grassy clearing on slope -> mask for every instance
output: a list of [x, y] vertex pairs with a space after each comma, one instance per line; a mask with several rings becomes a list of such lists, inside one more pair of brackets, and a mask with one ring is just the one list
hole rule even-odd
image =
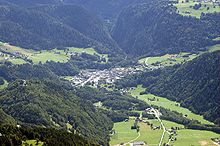
[[4, 84], [2, 85], [0, 85], [0, 90], [1, 90], [5, 89], [8, 85], [8, 83], [5, 79], [4, 81]]
[[220, 41], [220, 37], [216, 37], [218, 38], [214, 38], [213, 41]]
[[0, 43], [1, 47], [0, 52], [6, 52], [10, 54], [10, 55], [2, 57], [1, 55], [0, 61], [4, 61], [6, 59], [14, 64], [22, 64], [27, 63], [26, 59], [33, 60], [31, 61], [35, 64], [41, 63], [45, 63], [48, 61], [60, 62], [63, 63], [68, 62], [72, 54], [77, 53], [81, 54], [82, 53], [86, 53], [91, 55], [95, 55], [95, 54], [101, 57], [106, 59], [107, 62], [108, 60], [108, 54], [100, 54], [96, 52], [93, 48], [69, 48], [65, 50], [60, 50], [56, 49], [50, 50], [43, 50], [39, 51], [24, 49], [19, 47], [13, 46], [9, 44], [5, 43]]
[[69, 58], [68, 56], [63, 54], [59, 54], [55, 51], [42, 51], [39, 53], [35, 53], [35, 55], [30, 56], [30, 59], [34, 62], [32, 63], [38, 64], [39, 62], [44, 63], [46, 63], [48, 61], [61, 62], [63, 63], [68, 62]]
[[14, 59], [8, 60], [13, 64], [23, 64], [28, 63], [22, 59], [18, 58], [16, 58]]
[[101, 57], [106, 59], [107, 61], [108, 59], [108, 54], [101, 54], [97, 52], [97, 51], [92, 48], [77, 48], [72, 47], [68, 48], [69, 53], [70, 52], [79, 53], [86, 53], [91, 55], [95, 55], [95, 54]]
[[155, 65], [170, 66], [174, 66], [172, 65], [183, 63], [187, 61], [191, 60], [196, 57], [198, 56], [196, 54], [192, 54], [187, 52], [182, 52], [178, 54], [168, 54], [161, 56], [151, 57], [143, 58], [138, 61], [141, 64]]
[[22, 142], [22, 146], [26, 146], [26, 144], [34, 146], [43, 146], [44, 143], [40, 141], [39, 141], [37, 145], [37, 140], [27, 140]]
[[208, 48], [209, 52], [213, 52], [219, 50], [220, 50], [220, 44], [215, 44], [217, 45], [211, 46]]
[[73, 77], [71, 76], [66, 76], [62, 77], [62, 78], [68, 81], [72, 81]]
[[[183, 113], [185, 116], [186, 114], [189, 119], [194, 119], [200, 121], [201, 123], [208, 124], [214, 124], [204, 119], [203, 116], [197, 115], [193, 113], [189, 110], [186, 108], [180, 107], [178, 102], [175, 102], [167, 99], [163, 97], [161, 97], [151, 94], [140, 95], [140, 91], [141, 92], [145, 90], [142, 86], [139, 85], [136, 89], [131, 91], [131, 95], [135, 97], [138, 96], [138, 99], [142, 100], [146, 102], [151, 105], [155, 105], [157, 106], [164, 107], [164, 108], [179, 112], [179, 113]], [[154, 96], [156, 100], [154, 101], [147, 100], [150, 98], [150, 99], [154, 98]]]
[[[189, 2], [185, 2], [185, 0], [180, 0], [179, 1], [179, 3], [174, 5], [177, 7], [177, 11], [180, 15], [187, 16], [192, 16], [198, 18], [200, 18], [201, 14], [204, 13], [209, 13], [220, 12], [220, 7], [218, 5], [214, 6], [212, 2], [201, 2], [201, 7], [197, 10], [193, 9], [193, 7], [195, 4], [199, 4], [199, 2], [194, 2], [193, 0], [189, 0]], [[183, 3], [181, 2], [183, 1]]]

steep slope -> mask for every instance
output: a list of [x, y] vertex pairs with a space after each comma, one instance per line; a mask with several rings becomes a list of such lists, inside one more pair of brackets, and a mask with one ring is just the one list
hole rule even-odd
[[2, 108], [6, 113], [10, 115], [18, 121], [29, 124], [36, 125], [43, 125], [49, 127], [66, 127], [66, 123], [70, 123], [77, 132], [88, 138], [93, 140], [98, 143], [106, 145], [109, 139], [108, 133], [112, 126], [111, 120], [104, 115], [97, 111], [89, 101], [86, 101], [78, 97], [74, 93], [74, 89], [70, 85], [60, 82], [60, 83], [53, 81], [46, 80], [42, 81], [32, 80], [24, 82], [23, 80], [17, 80], [9, 85], [9, 87], [0, 93], [0, 104]]
[[[116, 17], [121, 10], [131, 4], [136, 3], [141, 1], [139, 0], [90, 0], [92, 1], [86, 0], [30, 0], [8, 0], [8, 2], [10, 2], [12, 4], [23, 7], [28, 7], [44, 5], [59, 4], [73, 4], [85, 7], [88, 10], [94, 14], [98, 15], [99, 16], [104, 19], [111, 19]], [[0, 2], [4, 1], [5, 3], [5, 0], [0, 0]], [[145, 0], [140, 0], [143, 1]]]
[[[17, 127], [10, 125], [1, 125], [0, 128], [0, 133], [2, 134], [0, 138], [0, 144], [3, 146], [12, 146], [31, 145], [46, 145], [53, 146], [51, 145], [62, 146], [70, 145], [73, 146], [97, 146], [99, 145], [91, 141], [86, 140], [85, 138], [76, 134], [70, 133], [66, 131], [50, 128], [48, 128], [48, 129], [35, 126], [31, 126], [23, 125], [21, 127]], [[28, 143], [29, 144], [24, 144], [24, 143]]]
[[68, 27], [50, 16], [40, 12], [22, 9], [15, 7], [1, 6], [0, 10], [1, 12], [0, 19], [1, 25], [0, 29], [1, 35], [0, 37], [1, 41], [12, 43], [13, 45], [20, 46], [25, 48], [40, 49], [45, 49], [65, 46], [88, 47], [92, 40], [91, 40], [72, 28]]
[[197, 19], [192, 17], [184, 17], [176, 13], [176, 8], [167, 2], [153, 1], [147, 1], [149, 2], [131, 6], [122, 11], [118, 18], [118, 19], [113, 31], [113, 37], [117, 42], [121, 48], [129, 54], [134, 55], [144, 55], [142, 54], [154, 55], [168, 53], [175, 53], [183, 51], [196, 51], [204, 47], [213, 43], [213, 38], [219, 36], [219, 14], [209, 14], [201, 17], [201, 19]]
[[7, 125], [5, 124], [9, 125], [7, 124], [15, 125], [16, 123], [15, 119], [8, 115], [1, 109], [0, 110], [0, 125]]
[[146, 71], [140, 74], [129, 76], [117, 82], [116, 85], [119, 88], [134, 87], [140, 84], [142, 84], [146, 89], [145, 93], [149, 93], [161, 96], [167, 98], [171, 100], [180, 102], [181, 106], [185, 107], [198, 114], [204, 115], [205, 119], [218, 123], [219, 121], [219, 104], [220, 106], [219, 93], [220, 86], [219, 83], [219, 51], [216, 52], [204, 54], [193, 60], [189, 62], [182, 65], [178, 65], [161, 69], [150, 71]]
[[80, 7], [76, 6], [70, 6], [66, 5], [60, 6], [50, 6], [30, 8], [23, 8], [9, 5], [5, 4], [0, 6], [0, 40], [4, 42], [8, 42], [14, 45], [29, 49], [36, 49], [36, 50], [57, 48], [70, 47], [84, 47], [82, 48], [92, 47], [101, 52], [114, 52], [121, 51], [117, 45], [105, 29], [101, 21], [99, 21], [97, 17], [91, 15], [84, 9]]
[[57, 19], [64, 24], [65, 24], [75, 29], [86, 36], [98, 42], [100, 42], [113, 51], [119, 51], [119, 48], [116, 43], [111, 37], [110, 34], [104, 26], [97, 16], [91, 14], [86, 10], [83, 8], [79, 6], [68, 4], [70, 5], [52, 5], [39, 7], [35, 7], [34, 9], [47, 14]]
[[176, 100], [180, 102], [182, 106], [186, 107], [196, 113], [201, 114], [207, 119], [215, 122], [216, 124], [219, 120], [219, 107], [220, 103], [219, 96], [219, 88], [220, 90], [219, 81], [219, 52], [214, 52], [216, 53], [205, 54], [198, 58], [182, 66], [170, 74], [164, 74], [160, 75], [156, 82], [148, 86], [148, 92], [166, 97], [172, 100]]

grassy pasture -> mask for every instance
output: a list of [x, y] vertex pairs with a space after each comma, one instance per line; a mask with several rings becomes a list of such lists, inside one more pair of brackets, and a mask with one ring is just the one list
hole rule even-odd
[[197, 146], [216, 146], [211, 140], [211, 138], [216, 138], [220, 137], [219, 134], [214, 133], [214, 132], [198, 130], [184, 129], [182, 130], [180, 130], [176, 133], [178, 134], [177, 136], [177, 140], [176, 142], [172, 142], [170, 143], [174, 145], [175, 146], [192, 146], [190, 145]]
[[196, 54], [192, 54], [187, 52], [182, 52], [178, 54], [168, 54], [161, 56], [149, 57], [145, 58], [141, 58], [138, 62], [141, 64], [156, 65], [156, 64], [158, 65], [159, 64], [163, 66], [173, 66], [173, 65], [182, 63], [186, 61], [188, 61], [193, 59], [198, 56]]
[[[194, 119], [200, 121], [201, 123], [208, 124], [214, 124], [204, 119], [203, 116], [198, 115], [193, 113], [189, 110], [186, 108], [180, 107], [178, 102], [175, 102], [167, 99], [163, 97], [161, 97], [151, 94], [140, 95], [140, 92], [144, 91], [145, 89], [141, 87], [143, 86], [139, 86], [134, 90], [130, 91], [131, 95], [135, 97], [138, 96], [138, 99], [142, 100], [146, 102], [151, 105], [155, 105], [160, 107], [164, 107], [164, 108], [179, 112], [179, 113], [183, 113], [185, 116], [186, 114], [189, 119]], [[155, 97], [157, 99], [154, 101], [149, 101], [148, 99], [149, 97], [151, 99]]]
[[18, 58], [14, 58], [16, 59], [12, 59], [9, 61], [13, 64], [23, 64], [28, 63], [22, 59]]
[[117, 145], [117, 144], [129, 142], [130, 140], [135, 139], [138, 135], [137, 131], [135, 130], [131, 130], [131, 126], [134, 124], [134, 120], [130, 120], [127, 122], [119, 122], [114, 124], [114, 128], [112, 129], [115, 129], [116, 133], [116, 134], [111, 137], [110, 145]]
[[108, 54], [101, 54], [97, 52], [97, 51], [92, 48], [85, 48], [87, 49], [81, 48], [77, 48], [72, 47], [68, 48], [69, 53], [70, 52], [77, 53], [86, 53], [91, 55], [95, 55], [95, 54], [101, 57], [106, 59], [107, 61], [108, 59]]
[[[185, 2], [185, 0], [179, 0], [179, 3], [174, 5], [177, 7], [177, 13], [178, 11], [180, 15], [187, 16], [192, 16], [198, 18], [200, 18], [202, 12], [203, 13], [209, 13], [220, 12], [220, 7], [218, 6], [216, 6], [214, 7], [212, 2], [201, 2], [201, 6], [202, 5], [198, 10], [193, 9], [193, 7], [195, 4], [199, 4], [199, 2], [194, 2], [193, 0], [189, 0], [189, 2]], [[209, 10], [207, 10], [207, 7], [209, 7]], [[184, 1], [183, 3], [181, 2]]]
[[71, 76], [64, 76], [66, 77], [61, 77], [64, 79], [68, 81], [70, 81], [74, 78]]
[[39, 146], [43, 146], [44, 143], [40, 141], [39, 140], [38, 145], [37, 145], [37, 141], [36, 140], [27, 140], [22, 142], [22, 146], [26, 146], [26, 144], [34, 146]]
[[5, 79], [4, 81], [4, 84], [2, 85], [0, 85], [0, 90], [1, 90], [5, 89], [8, 85], [8, 83]]
[[35, 55], [30, 56], [30, 58], [33, 62], [34, 64], [38, 64], [39, 62], [44, 63], [46, 63], [48, 61], [61, 62], [63, 63], [68, 62], [69, 58], [69, 57], [63, 54], [57, 54], [57, 52], [55, 51], [42, 51], [38, 53], [33, 54]]
[[218, 37], [216, 38], [212, 39], [215, 41], [220, 41], [220, 37]]
[[219, 50], [220, 50], [220, 44], [215, 44], [217, 45], [211, 46], [208, 48], [209, 52], [213, 52]]
[[[35, 64], [41, 63], [45, 63], [48, 61], [60, 62], [64, 63], [69, 61], [68, 60], [70, 59], [72, 53], [86, 53], [91, 55], [95, 55], [96, 54], [101, 57], [106, 59], [108, 62], [108, 54], [100, 54], [96, 52], [93, 48], [76, 48], [70, 47], [72, 48], [67, 48], [67, 50], [60, 50], [56, 49], [50, 50], [44, 50], [38, 51], [20, 48], [20, 47], [13, 46], [9, 44], [0, 42], [1, 48], [0, 52], [1, 51], [3, 51], [12, 54], [22, 56], [21, 58], [16, 57], [16, 58], [9, 57], [9, 59], [8, 61], [12, 62], [14, 64], [22, 64], [27, 63], [23, 57], [24, 57], [31, 60]], [[0, 60], [4, 61], [4, 57], [1, 57]]]
[[[114, 124], [114, 128], [116, 132], [116, 135], [112, 136], [110, 143], [111, 145], [115, 145], [123, 143], [126, 143], [138, 137], [138, 138], [134, 141], [143, 141], [149, 145], [158, 145], [163, 131], [162, 129], [158, 130], [152, 130], [149, 125], [143, 122], [139, 122], [138, 124], [140, 127], [140, 134], [139, 138], [138, 135], [136, 131], [137, 130], [132, 130], [129, 128], [133, 125], [134, 121], [134, 120], [131, 119], [127, 122], [119, 122]], [[218, 138], [219, 136], [218, 134], [208, 131], [186, 129], [185, 130], [183, 125], [168, 121], [164, 120], [163, 119], [163, 123], [166, 128], [166, 129], [170, 129], [172, 127], [180, 127], [181, 129], [182, 130], [177, 130], [177, 141], [173, 142], [171, 142], [171, 145], [178, 146], [192, 146], [190, 145], [198, 146], [202, 146], [202, 144], [206, 144], [203, 146], [212, 146], [213, 144], [211, 140], [211, 138]], [[153, 126], [159, 126], [160, 124], [157, 119], [153, 119], [155, 120], [147, 120], [148, 122], [153, 124]], [[166, 133], [162, 143], [164, 143], [168, 142], [168, 137], [170, 136]]]

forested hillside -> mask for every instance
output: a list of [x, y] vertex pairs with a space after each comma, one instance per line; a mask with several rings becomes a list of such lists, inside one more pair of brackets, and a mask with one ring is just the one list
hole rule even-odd
[[173, 5], [163, 1], [147, 1], [149, 2], [131, 6], [122, 11], [118, 18], [113, 31], [113, 37], [118, 43], [121, 48], [127, 53], [133, 55], [141, 55], [146, 54], [151, 55], [155, 55], [167, 53], [177, 53], [183, 51], [191, 52], [195, 52], [207, 46], [214, 44], [213, 38], [218, 37], [219, 33], [219, 14], [210, 14], [204, 15], [199, 19], [192, 17], [185, 17], [180, 15], [176, 13], [176, 9]]
[[0, 33], [1, 31], [0, 40], [3, 42], [7, 42], [14, 45], [29, 49], [34, 49], [38, 50], [68, 47], [79, 47], [85, 48], [92, 47], [96, 49], [100, 52], [106, 52], [110, 53], [110, 50], [114, 50], [113, 52], [121, 51], [117, 45], [113, 40], [99, 19], [91, 14], [83, 8], [76, 6], [66, 6], [66, 5], [54, 7], [55, 6], [28, 8], [18, 8], [17, 6], [7, 5], [1, 5], [0, 10], [1, 13], [0, 18], [1, 22]]
[[189, 62], [182, 65], [178, 65], [173, 67], [169, 67], [164, 69], [160, 69], [152, 71], [147, 71], [143, 73], [125, 78], [117, 83], [118, 88], [133, 87], [139, 84], [143, 84], [147, 89], [144, 93], [150, 93], [162, 96], [172, 100], [180, 102], [182, 106], [188, 108], [194, 112], [203, 115], [207, 119], [216, 123], [218, 123], [219, 119], [219, 113], [218, 115], [219, 107], [219, 51], [212, 53], [207, 53]]
[[[84, 7], [90, 11], [98, 16], [99, 16], [104, 19], [111, 19], [117, 17], [117, 14], [124, 8], [131, 4], [133, 4], [141, 1], [139, 0], [91, 0], [93, 1], [86, 0], [88, 1], [82, 0], [41, 0], [31, 0], [33, 1], [25, 0], [7, 0], [7, 3], [9, 3], [20, 6], [25, 7], [30, 7], [34, 5], [35, 6], [53, 4], [74, 4], [79, 5]], [[6, 0], [0, 0], [0, 2], [5, 3], [6, 3]], [[145, 0], [141, 0], [143, 1]]]
[[[9, 83], [8, 87], [0, 91], [0, 104], [3, 111], [0, 114], [2, 124], [8, 122], [13, 124], [20, 123], [21, 125], [26, 124], [35, 125], [58, 128], [66, 128], [66, 124], [69, 124], [74, 127], [69, 130], [75, 131], [89, 139], [91, 139], [98, 143], [106, 145], [109, 141], [109, 132], [112, 128], [112, 121], [122, 121], [126, 119], [131, 115], [140, 115], [137, 113], [130, 110], [132, 109], [143, 110], [149, 107], [149, 105], [133, 97], [127, 95], [123, 95], [119, 92], [114, 92], [101, 89], [96, 89], [89, 87], [82, 87], [80, 88], [72, 86], [69, 82], [59, 79], [60, 72], [53, 72], [50, 68], [56, 66], [56, 64], [47, 63], [44, 65], [40, 64], [36, 65], [27, 64], [23, 65], [17, 65], [5, 64], [0, 67], [0, 76]], [[99, 102], [103, 103], [101, 108], [95, 108], [94, 104]]]
[[166, 97], [170, 99], [180, 101], [183, 106], [188, 108], [194, 112], [200, 114], [204, 115], [205, 118], [215, 122], [215, 123], [219, 122], [219, 97], [219, 52], [209, 54], [205, 54], [197, 59], [185, 64], [176, 70], [171, 74], [167, 75], [167, 77], [161, 76], [160, 79], [160, 75], [157, 81], [146, 88], [148, 88], [147, 92], [149, 92]]
[[45, 128], [34, 126], [26, 125], [21, 127], [17, 127], [10, 125], [1, 125], [0, 127], [0, 131], [2, 135], [0, 138], [0, 144], [3, 146], [13, 146], [24, 145], [28, 145], [29, 140], [32, 144], [48, 146], [55, 145], [64, 146], [68, 145], [75, 146], [98, 146], [98, 144], [95, 144], [95, 142], [91, 140], [87, 140], [83, 137], [76, 134], [71, 133], [61, 130], [50, 128], [47, 129]]
[[219, 122], [219, 107], [220, 103], [219, 94], [220, 86], [219, 82], [220, 36], [220, 12], [215, 10], [220, 7], [218, 2], [197, 2], [192, 0], [188, 1], [152, 0], [0, 0], [0, 145], [5, 146], [33, 145], [35, 144], [49, 146], [88, 146], [131, 145], [136, 141], [143, 141], [150, 145], [194, 145], [198, 145], [205, 141], [207, 145], [220, 141], [216, 133], [220, 133]]
[[21, 79], [10, 84], [8, 88], [0, 93], [0, 103], [2, 108], [5, 112], [13, 117], [18, 121], [25, 123], [36, 125], [40, 125], [48, 127], [64, 127], [68, 123], [72, 124], [74, 130], [90, 139], [92, 139], [97, 142], [104, 144], [108, 143], [108, 131], [112, 128], [112, 124], [110, 120], [104, 115], [100, 113], [95, 109], [91, 103], [84, 100], [80, 98], [73, 94], [73, 88], [69, 85], [59, 83], [46, 80], [47, 81], [36, 81], [32, 80], [24, 82]]
[[[0, 40], [4, 42], [8, 42], [16, 46], [40, 50], [47, 49], [69, 47], [92, 47], [103, 53], [122, 53], [121, 49], [128, 54], [136, 56], [145, 55], [155, 55], [169, 53], [177, 53], [182, 51], [195, 52], [206, 49], [206, 47], [220, 42], [212, 39], [219, 37], [219, 14], [215, 13], [209, 14], [203, 14], [200, 19], [195, 17], [183, 16], [177, 13], [177, 9], [171, 2], [158, 0], [158, 1], [147, 0], [137, 1], [127, 1], [123, 0], [117, 1], [113, 0], [109, 1], [102, 1], [98, 0], [92, 1], [70, 0], [60, 1], [53, 0], [45, 1], [36, 1], [28, 2], [12, 0], [8, 2], [1, 0], [0, 15], [1, 24], [0, 31]], [[113, 28], [112, 32], [108, 32]]]

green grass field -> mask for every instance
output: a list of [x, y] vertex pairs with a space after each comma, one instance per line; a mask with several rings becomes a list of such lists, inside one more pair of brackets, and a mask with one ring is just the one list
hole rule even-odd
[[[145, 89], [140, 86], [139, 86], [134, 90], [133, 90], [130, 92], [132, 96], [137, 97], [138, 95], [138, 99], [142, 100], [146, 102], [151, 105], [155, 105], [157, 106], [164, 107], [164, 108], [179, 112], [179, 113], [183, 113], [185, 116], [186, 114], [189, 119], [194, 119], [200, 121], [201, 123], [208, 124], [214, 124], [204, 119], [203, 116], [198, 115], [193, 113], [189, 110], [185, 108], [178, 106], [176, 106], [180, 104], [177, 102], [172, 101], [165, 98], [161, 97], [151, 94], [140, 95], [140, 92], [144, 91]], [[149, 101], [148, 98], [152, 98], [154, 97], [157, 99], [154, 101]], [[158, 98], [158, 102], [157, 100]]]
[[134, 120], [130, 120], [127, 122], [119, 122], [114, 124], [114, 128], [112, 129], [115, 129], [116, 133], [116, 134], [111, 137], [110, 145], [115, 145], [117, 144], [129, 142], [130, 140], [135, 139], [138, 135], [137, 131], [135, 130], [131, 130], [131, 126], [134, 124]]
[[23, 64], [28, 63], [22, 59], [18, 58], [9, 60], [12, 64]]
[[157, 65], [159, 64], [163, 66], [174, 66], [172, 65], [183, 63], [190, 60], [191, 60], [198, 56], [196, 54], [192, 54], [187, 52], [182, 52], [178, 54], [167, 54], [162, 56], [158, 56], [152, 57], [142, 58], [138, 61], [140, 64]]
[[216, 146], [211, 140], [211, 138], [216, 138], [220, 137], [220, 135], [209, 131], [193, 130], [187, 129], [183, 129], [185, 130], [180, 130], [176, 133], [178, 134], [177, 136], [177, 140], [176, 142], [172, 142], [170, 143], [174, 145], [175, 146], [193, 146], [191, 145], [196, 146]]
[[[12, 54], [18, 54], [22, 56], [21, 58], [15, 58], [9, 57], [8, 61], [12, 62], [14, 64], [23, 64], [27, 63], [23, 57], [25, 57], [24, 56], [33, 61], [34, 64], [42, 63], [46, 63], [48, 61], [60, 62], [63, 63], [68, 62], [68, 61], [70, 58], [72, 53], [86, 53], [91, 55], [95, 55], [95, 54], [101, 57], [106, 59], [107, 62], [108, 60], [108, 54], [101, 54], [97, 52], [92, 48], [72, 48], [74, 47], [69, 48], [66, 50], [57, 50], [59, 49], [47, 50], [37, 51], [33, 50], [25, 49], [18, 47], [10, 45], [11, 44], [3, 43], [1, 41], [1, 47], [2, 51]], [[0, 61], [4, 61], [4, 57], [2, 57], [1, 56]]]
[[[179, 0], [179, 3], [174, 5], [177, 7], [177, 12], [179, 12], [179, 14], [186, 16], [192, 16], [198, 18], [200, 18], [202, 12], [203, 13], [209, 13], [220, 12], [220, 8], [219, 6], [215, 6], [215, 8], [212, 3], [213, 2], [201, 2], [201, 6], [202, 5], [198, 10], [196, 10], [192, 8], [195, 4], [200, 4], [197, 2], [193, 2], [193, 0], [189, 0], [189, 2], [185, 2], [185, 0]], [[209, 7], [209, 10], [207, 10], [207, 7]], [[181, 2], [184, 1], [184, 3]]]
[[30, 146], [30, 145], [35, 146], [43, 146], [44, 143], [40, 141], [39, 140], [38, 145], [37, 145], [37, 141], [36, 140], [27, 140], [22, 142], [22, 146], [24, 146], [29, 145]]
[[0, 85], [0, 90], [1, 90], [5, 89], [8, 85], [8, 83], [5, 79], [4, 81], [4, 84], [2, 85]]
[[213, 52], [219, 50], [220, 50], [220, 44], [216, 44], [218, 45], [210, 46], [208, 49], [209, 52]]
[[87, 49], [81, 48], [77, 48], [72, 47], [68, 48], [69, 50], [69, 52], [80, 53], [86, 53], [91, 55], [95, 55], [95, 54], [106, 59], [107, 61], [108, 59], [108, 54], [101, 54], [97, 52], [97, 51], [92, 48], [85, 48]]
[[74, 78], [71, 76], [63, 76], [65, 77], [60, 77], [68, 81], [70, 81]]
[[[138, 132], [137, 134], [136, 130], [131, 130], [130, 128], [133, 124], [135, 119], [131, 119], [127, 122], [119, 122], [114, 124], [114, 128], [116, 132], [116, 134], [111, 138], [110, 145], [115, 145], [129, 142], [134, 139], [137, 138], [135, 141], [143, 141], [149, 145], [158, 145], [159, 142], [163, 131], [162, 129], [158, 130], [152, 130], [149, 125], [143, 122], [139, 122], [138, 124], [140, 127], [140, 135], [138, 138]], [[183, 125], [168, 121], [164, 120], [163, 119], [163, 123], [166, 128], [166, 129], [170, 129], [172, 127], [177, 127], [181, 128], [181, 130], [177, 130], [177, 141], [173, 142], [171, 142], [172, 145], [177, 146], [191, 146], [191, 144], [195, 146], [202, 146], [202, 144], [207, 144], [203, 146], [212, 146], [213, 144], [211, 140], [211, 138], [216, 138], [220, 137], [219, 134], [218, 134], [208, 131], [194, 130], [186, 129], [185, 130]], [[152, 126], [160, 126], [160, 124], [157, 119], [153, 119], [155, 120], [146, 120], [150, 123], [154, 125]], [[170, 136], [166, 133], [162, 143], [164, 143], [168, 142], [168, 137]]]
[[30, 56], [30, 59], [34, 62], [32, 63], [38, 64], [39, 62], [44, 63], [46, 63], [48, 61], [61, 62], [63, 63], [68, 62], [69, 58], [67, 55], [61, 54], [63, 53], [57, 54], [57, 52], [55, 51], [42, 51], [38, 53], [35, 53], [35, 55]]

